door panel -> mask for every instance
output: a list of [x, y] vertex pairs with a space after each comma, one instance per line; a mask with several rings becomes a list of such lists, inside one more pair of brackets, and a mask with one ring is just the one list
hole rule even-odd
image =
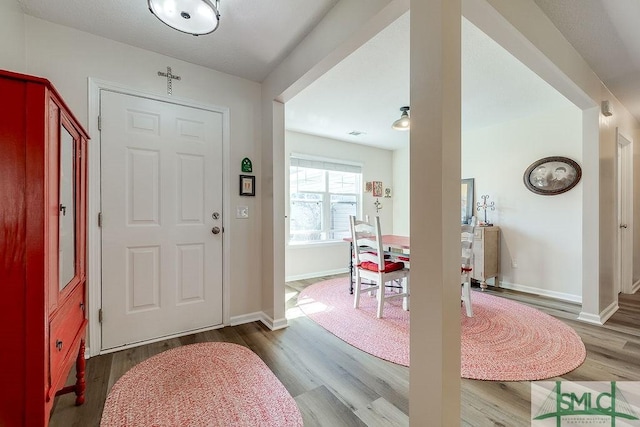
[[210, 230], [215, 226], [222, 227], [222, 218], [213, 219], [212, 212], [222, 212], [222, 115], [215, 112], [103, 90], [101, 94], [101, 184], [103, 221], [102, 228], [102, 347], [107, 349], [222, 324], [222, 233], [215, 235]]
[[632, 239], [633, 233], [633, 145], [631, 140], [622, 135], [618, 128], [617, 131], [617, 200], [618, 224], [616, 261], [617, 267], [615, 282], [616, 293], [631, 293], [633, 285], [633, 243]]

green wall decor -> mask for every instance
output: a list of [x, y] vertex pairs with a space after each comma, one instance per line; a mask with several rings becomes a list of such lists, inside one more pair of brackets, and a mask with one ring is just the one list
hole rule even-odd
[[241, 171], [244, 172], [252, 172], [252, 163], [250, 159], [249, 158], [245, 158], [242, 160], [241, 167]]

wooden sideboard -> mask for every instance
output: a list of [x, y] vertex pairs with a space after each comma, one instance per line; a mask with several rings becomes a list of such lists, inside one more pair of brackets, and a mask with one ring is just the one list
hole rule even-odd
[[472, 279], [479, 281], [482, 290], [487, 289], [487, 279], [498, 277], [500, 270], [500, 253], [499, 249], [500, 237], [500, 231], [499, 227], [495, 226], [484, 227], [476, 225], [474, 233], [475, 234], [473, 247], [474, 257], [474, 263], [472, 273]]
[[[87, 135], [50, 82], [45, 79], [4, 71], [0, 71], [0, 186], [0, 279], [3, 296], [0, 300], [0, 363], [3, 383], [0, 389], [0, 426], [47, 426], [55, 395], [75, 391], [77, 404], [84, 403], [84, 344], [87, 321], [85, 316], [86, 270]], [[76, 364], [76, 384], [64, 388], [70, 370]]]

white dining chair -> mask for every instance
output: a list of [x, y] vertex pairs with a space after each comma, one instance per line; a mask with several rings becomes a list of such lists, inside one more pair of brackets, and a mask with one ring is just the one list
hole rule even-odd
[[465, 305], [465, 309], [467, 317], [473, 317], [473, 312], [471, 298], [471, 274], [473, 267], [473, 245], [475, 234], [474, 226], [470, 225], [461, 225], [461, 281], [462, 285], [461, 302]]
[[[350, 225], [354, 250], [354, 267], [355, 275], [354, 308], [359, 308], [361, 293], [376, 291], [377, 305], [377, 317], [382, 318], [385, 300], [392, 298], [403, 298], [403, 310], [409, 310], [409, 269], [405, 267], [404, 263], [386, 258], [382, 242], [382, 234], [380, 228], [380, 219], [377, 215], [372, 223], [356, 220], [354, 216], [350, 216]], [[402, 291], [393, 293], [387, 293], [385, 284], [390, 283], [392, 287], [394, 281], [400, 281]], [[362, 279], [366, 279], [371, 283], [365, 283]]]

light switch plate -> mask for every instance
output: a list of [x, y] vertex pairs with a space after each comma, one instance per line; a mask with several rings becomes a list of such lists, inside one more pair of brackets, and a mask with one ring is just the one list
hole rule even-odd
[[248, 206], [237, 206], [236, 218], [241, 219], [245, 219], [249, 218], [249, 210]]

